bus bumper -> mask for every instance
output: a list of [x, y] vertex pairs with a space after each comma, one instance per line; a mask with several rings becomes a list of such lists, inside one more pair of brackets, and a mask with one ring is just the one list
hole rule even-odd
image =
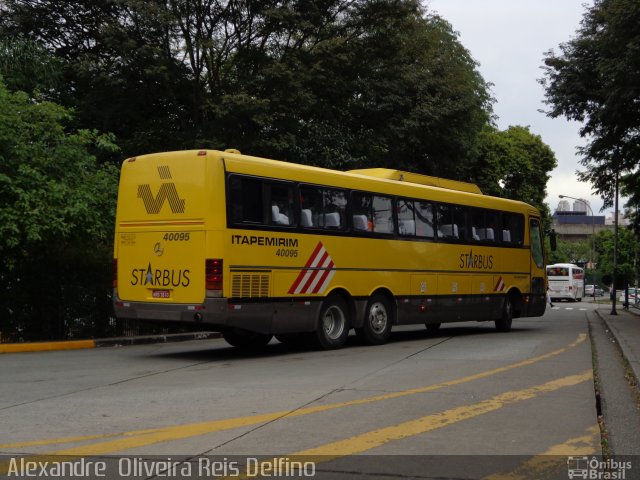
[[239, 328], [254, 332], [268, 334], [313, 331], [318, 317], [321, 301], [294, 302], [281, 300], [271, 301], [262, 303], [234, 301], [228, 298], [208, 298], [201, 304], [166, 304], [146, 302], [132, 302], [119, 299], [114, 290], [114, 311], [117, 319], [129, 319], [168, 326], [187, 327], [220, 331], [230, 328]]

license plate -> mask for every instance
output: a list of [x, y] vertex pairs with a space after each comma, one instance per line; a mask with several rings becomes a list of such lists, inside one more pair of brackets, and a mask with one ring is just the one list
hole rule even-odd
[[170, 291], [168, 290], [153, 290], [152, 295], [153, 298], [166, 299], [170, 298]]

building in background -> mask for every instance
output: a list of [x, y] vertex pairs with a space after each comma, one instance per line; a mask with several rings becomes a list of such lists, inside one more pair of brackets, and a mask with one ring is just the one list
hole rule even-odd
[[[564, 240], [572, 242], [585, 241], [591, 241], [591, 236], [603, 230], [609, 230], [613, 232], [614, 226], [614, 215], [612, 211], [609, 216], [601, 215], [589, 215], [587, 205], [584, 201], [580, 200], [575, 201], [571, 209], [568, 200], [560, 200], [556, 210], [552, 217], [553, 227], [557, 235]], [[618, 215], [619, 227], [627, 226], [629, 222], [621, 211]]]
[[[552, 217], [553, 227], [558, 237], [569, 242], [578, 242], [582, 241], [590, 243], [593, 250], [594, 236], [599, 232], [605, 230], [614, 231], [614, 216], [612, 212], [608, 218], [603, 215], [589, 215], [590, 211], [585, 201], [581, 200], [576, 200], [573, 204], [571, 210], [569, 201], [564, 199], [559, 202], [556, 210]], [[619, 213], [619, 225], [620, 227], [630, 224], [621, 212]], [[585, 261], [581, 266], [585, 266], [588, 268], [594, 268], [594, 266]]]

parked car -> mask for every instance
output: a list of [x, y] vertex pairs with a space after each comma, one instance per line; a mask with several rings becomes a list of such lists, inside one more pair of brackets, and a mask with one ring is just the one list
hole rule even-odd
[[[634, 304], [639, 302], [640, 301], [638, 297], [638, 289], [636, 288], [629, 288], [628, 291], [628, 299], [630, 304]], [[625, 301], [625, 292], [624, 290], [620, 290], [620, 295], [619, 299], [620, 303], [624, 303]]]
[[598, 296], [603, 296], [605, 292], [604, 293], [604, 289], [600, 287], [596, 287], [595, 290], [595, 295]]
[[585, 296], [590, 296], [594, 295], [595, 287], [596, 289], [595, 285], [585, 285], [585, 291], [584, 289]]

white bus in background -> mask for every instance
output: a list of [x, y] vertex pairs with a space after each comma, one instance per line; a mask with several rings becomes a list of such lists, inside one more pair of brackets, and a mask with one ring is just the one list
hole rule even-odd
[[559, 264], [549, 265], [546, 267], [551, 299], [556, 300], [566, 299], [573, 301], [581, 301], [584, 295], [584, 270], [576, 265], [567, 263], [557, 263]]

